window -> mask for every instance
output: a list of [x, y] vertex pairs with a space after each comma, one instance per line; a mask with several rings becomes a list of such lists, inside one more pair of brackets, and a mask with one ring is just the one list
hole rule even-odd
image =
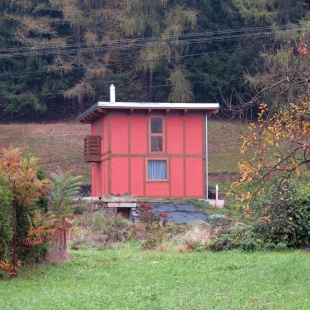
[[163, 152], [164, 148], [164, 141], [163, 118], [159, 117], [150, 118], [150, 151], [153, 152]]
[[165, 160], [149, 160], [147, 161], [148, 171], [148, 180], [167, 180], [167, 161]]

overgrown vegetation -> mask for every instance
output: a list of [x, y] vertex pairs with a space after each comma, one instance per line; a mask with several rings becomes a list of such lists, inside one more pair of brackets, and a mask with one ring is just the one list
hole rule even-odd
[[[41, 180], [38, 176], [39, 167], [37, 164], [37, 159], [33, 157], [22, 157], [22, 149], [15, 148], [11, 145], [8, 149], [2, 148], [0, 160], [0, 176], [2, 180], [1, 188], [8, 193], [7, 199], [12, 199], [10, 205], [11, 211], [11, 217], [9, 215], [6, 225], [7, 231], [2, 231], [4, 240], [7, 240], [8, 236], [12, 236], [10, 252], [12, 253], [11, 259], [6, 259], [6, 264], [11, 264], [11, 268], [7, 270], [10, 275], [16, 276], [19, 258], [26, 256], [26, 250], [24, 246], [24, 241], [27, 235], [29, 227], [29, 223], [25, 225], [28, 221], [27, 217], [31, 212], [33, 207], [42, 195], [46, 195], [46, 191], [49, 187], [48, 182], [46, 179]], [[2, 202], [3, 208], [7, 208], [7, 202]]]
[[309, 219], [310, 201], [309, 187], [310, 159], [310, 105], [309, 94], [308, 92], [284, 107], [270, 110], [266, 104], [261, 104], [259, 113], [258, 124], [251, 124], [249, 133], [243, 136], [243, 145], [241, 152], [247, 156], [239, 164], [242, 178], [232, 184], [232, 194], [246, 213], [255, 219], [253, 226], [255, 230], [265, 242], [275, 244], [283, 243], [290, 247], [297, 247], [309, 245], [310, 241], [310, 223]]

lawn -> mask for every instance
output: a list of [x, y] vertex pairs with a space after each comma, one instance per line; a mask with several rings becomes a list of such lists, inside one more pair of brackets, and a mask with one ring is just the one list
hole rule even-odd
[[76, 251], [71, 251], [71, 260], [62, 264], [43, 265], [24, 271], [19, 278], [4, 281], [0, 281], [0, 309], [157, 309], [310, 309], [310, 253], [302, 251], [245, 253], [238, 251], [233, 251], [217, 253], [209, 252], [182, 253], [174, 252], [164, 253], [140, 251], [136, 247], [127, 245], [111, 250], [103, 250], [87, 249]]

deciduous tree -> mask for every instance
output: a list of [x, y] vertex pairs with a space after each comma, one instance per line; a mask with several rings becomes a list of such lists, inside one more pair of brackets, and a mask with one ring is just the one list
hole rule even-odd
[[39, 167], [37, 162], [39, 161], [34, 157], [22, 157], [23, 152], [20, 148], [15, 148], [11, 145], [8, 149], [3, 148], [0, 152], [1, 155], [0, 160], [0, 174], [7, 184], [9, 190], [13, 200], [12, 203], [13, 230], [12, 251], [12, 258], [13, 270], [12, 275], [16, 275], [17, 259], [17, 252], [16, 248], [18, 235], [17, 234], [17, 217], [20, 208], [31, 206], [37, 202], [41, 195], [45, 195], [46, 191], [49, 187], [48, 180], [46, 179], [40, 180], [37, 176]]

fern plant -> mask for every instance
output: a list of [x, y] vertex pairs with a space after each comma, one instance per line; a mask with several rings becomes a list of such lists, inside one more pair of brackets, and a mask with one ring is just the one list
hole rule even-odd
[[74, 203], [74, 197], [79, 193], [82, 182], [80, 182], [82, 176], [73, 176], [71, 171], [63, 172], [59, 166], [57, 172], [51, 173], [50, 178], [52, 186], [49, 193], [50, 197], [49, 202], [49, 208], [52, 213], [54, 217], [52, 221], [53, 228], [55, 229], [54, 238], [55, 245], [53, 254], [54, 258], [62, 260], [67, 258], [68, 254], [67, 243], [67, 230], [71, 225], [66, 221], [66, 217], [73, 215], [72, 209], [74, 208], [73, 201]]

